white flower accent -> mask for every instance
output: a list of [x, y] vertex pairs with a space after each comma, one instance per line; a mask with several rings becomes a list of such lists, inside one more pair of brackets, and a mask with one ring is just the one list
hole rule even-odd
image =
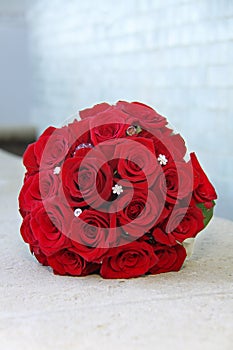
[[123, 189], [121, 185], [116, 184], [113, 188], [112, 186], [113, 194], [115, 194], [120, 195], [123, 191]]
[[82, 209], [80, 208], [78, 208], [74, 210], [74, 214], [77, 218], [82, 212]]
[[54, 168], [53, 174], [58, 175], [60, 173], [61, 169], [62, 168], [58, 166]]
[[157, 159], [161, 166], [162, 165], [166, 165], [168, 161], [168, 160], [165, 155], [159, 154], [159, 157]]

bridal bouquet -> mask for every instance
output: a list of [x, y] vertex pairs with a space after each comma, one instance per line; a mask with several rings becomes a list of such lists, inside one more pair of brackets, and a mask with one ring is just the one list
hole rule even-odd
[[67, 125], [60, 128], [48, 127], [35, 143], [29, 145], [23, 159], [26, 170], [24, 183], [19, 196], [20, 212], [23, 218], [21, 233], [25, 242], [29, 244], [31, 251], [41, 264], [50, 266], [55, 274], [79, 276], [98, 273], [104, 278], [128, 278], [151, 274], [180, 270], [189, 252], [189, 248], [195, 237], [208, 223], [212, 216], [216, 192], [200, 165], [194, 152], [188, 155], [183, 138], [169, 127], [167, 120], [150, 107], [138, 102], [131, 103], [120, 101], [114, 106], [104, 103], [79, 112], [79, 118]]

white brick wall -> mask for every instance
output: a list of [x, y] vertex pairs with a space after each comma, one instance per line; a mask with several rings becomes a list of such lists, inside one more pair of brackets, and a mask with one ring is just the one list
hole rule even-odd
[[98, 0], [94, 1], [88, 0], [33, 0], [28, 18], [31, 28], [31, 46], [34, 59], [34, 99], [33, 119], [42, 130], [49, 122], [58, 125], [68, 116], [73, 114], [78, 110], [101, 101], [115, 102], [120, 99], [143, 101], [153, 106], [170, 120], [188, 141], [190, 149], [196, 151], [205, 169], [216, 186], [219, 193], [218, 214], [233, 218], [233, 206], [231, 202], [233, 195], [232, 177], [233, 173], [233, 18], [233, 0]]

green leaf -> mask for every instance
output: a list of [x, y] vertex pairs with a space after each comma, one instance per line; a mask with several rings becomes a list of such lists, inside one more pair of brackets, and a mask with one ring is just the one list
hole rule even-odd
[[138, 125], [136, 127], [136, 132], [138, 135], [141, 131], [142, 133], [142, 128]]
[[204, 218], [204, 227], [206, 227], [210, 221], [213, 215], [213, 210], [215, 205], [215, 201], [211, 201], [213, 202], [213, 207], [209, 209], [203, 204], [205, 203], [201, 203], [197, 204], [197, 208], [198, 206], [202, 211]]

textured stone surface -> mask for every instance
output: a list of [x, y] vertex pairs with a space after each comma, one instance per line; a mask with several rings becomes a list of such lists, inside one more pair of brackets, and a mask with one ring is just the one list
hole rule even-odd
[[78, 349], [82, 350], [97, 349], [166, 349], [183, 350], [188, 349], [231, 350], [233, 340], [233, 303], [232, 276], [233, 259], [232, 255], [233, 243], [233, 222], [218, 218], [213, 219], [207, 229], [198, 237], [192, 257], [179, 273], [170, 273], [128, 280], [104, 280], [97, 276], [79, 278], [55, 276], [47, 267], [42, 267], [30, 254], [27, 247], [22, 241], [19, 234], [20, 217], [17, 213], [17, 194], [21, 185], [23, 172], [20, 159], [6, 154], [0, 151], [0, 188], [1, 192], [0, 211], [0, 240], [1, 244], [0, 265], [0, 348], [6, 350], [43, 350]]

